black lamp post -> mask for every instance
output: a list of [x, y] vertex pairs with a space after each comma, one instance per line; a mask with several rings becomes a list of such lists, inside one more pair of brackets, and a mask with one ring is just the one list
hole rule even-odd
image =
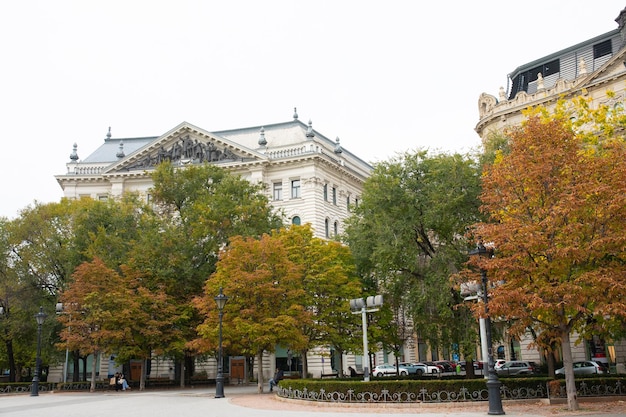
[[[482, 284], [483, 300], [485, 307], [485, 321], [488, 357], [488, 375], [486, 384], [488, 389], [489, 415], [504, 415], [505, 413], [503, 409], [500, 390], [501, 384], [494, 367], [494, 362], [492, 344], [491, 324], [488, 306], [488, 287], [487, 272], [484, 268], [480, 268]], [[479, 243], [476, 249], [469, 252], [470, 256], [490, 257], [493, 253], [487, 250], [483, 244]]]
[[38, 328], [37, 344], [36, 363], [34, 377], [32, 381], [31, 396], [38, 396], [39, 388], [39, 379], [41, 364], [41, 334], [42, 326], [47, 315], [43, 311], [43, 307], [40, 307], [39, 312], [35, 316], [37, 322]]
[[217, 305], [219, 312], [219, 332], [218, 363], [218, 367], [216, 381], [216, 391], [215, 398], [224, 398], [224, 378], [223, 374], [222, 333], [222, 329], [223, 309], [225, 305], [229, 298], [223, 294], [221, 286], [219, 292], [219, 293], [214, 299]]

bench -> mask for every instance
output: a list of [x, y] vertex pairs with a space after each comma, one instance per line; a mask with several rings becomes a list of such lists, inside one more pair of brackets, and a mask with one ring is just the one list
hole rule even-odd
[[338, 373], [330, 373], [326, 374], [322, 373], [321, 376], [322, 380], [324, 378], [338, 378]]

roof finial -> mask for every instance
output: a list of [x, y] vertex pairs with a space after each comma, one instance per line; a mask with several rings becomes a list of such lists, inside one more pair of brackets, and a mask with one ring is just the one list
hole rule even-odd
[[79, 159], [79, 157], [77, 153], [77, 143], [74, 143], [73, 146], [73, 150], [70, 156], [70, 161], [71, 159], [74, 163], [75, 162]]
[[312, 127], [312, 122], [313, 121], [309, 120], [308, 125], [309, 126], [306, 133], [306, 137], [309, 138], [313, 138], [314, 136], [313, 130]]
[[260, 135], [258, 140], [258, 144], [261, 146], [263, 146], [267, 145], [267, 141], [265, 137], [265, 132], [264, 127], [261, 127], [260, 131]]
[[107, 136], [106, 134], [108, 140], [109, 139], [110, 139], [112, 135], [111, 134], [111, 128], [109, 125]]
[[125, 154], [123, 148], [124, 146], [123, 141], [120, 141], [119, 147], [118, 151], [116, 155], [117, 158], [120, 159], [125, 157]]
[[343, 150], [340, 144], [340, 140], [339, 137], [336, 137], [336, 143], [334, 151], [336, 154], [340, 154], [344, 151]]
[[297, 109], [295, 106], [294, 109], [293, 119], [296, 120], [298, 119]]

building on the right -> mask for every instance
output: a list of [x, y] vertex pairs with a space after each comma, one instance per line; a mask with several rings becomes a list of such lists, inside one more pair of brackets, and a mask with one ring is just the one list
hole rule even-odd
[[[483, 142], [492, 134], [520, 124], [524, 118], [522, 112], [529, 107], [540, 105], [549, 108], [553, 107], [559, 99], [573, 98], [581, 95], [590, 98], [592, 105], [624, 106], [626, 99], [626, 7], [615, 18], [618, 27], [608, 32], [576, 44], [518, 67], [507, 76], [507, 87], [500, 87], [497, 96], [482, 92], [478, 100], [479, 120], [475, 129]], [[591, 359], [614, 365], [613, 369], [626, 373], [624, 366], [626, 359], [626, 341], [605, 341], [598, 337], [573, 345], [574, 362]], [[504, 341], [500, 346], [496, 346], [497, 358], [512, 360], [541, 360], [541, 354], [536, 349], [528, 348], [532, 341], [530, 337], [520, 340], [511, 339], [504, 331]]]
[[[542, 105], [548, 107], [554, 105], [559, 98], [568, 98], [583, 94], [591, 98], [593, 103], [614, 105], [625, 102], [626, 94], [626, 7], [615, 20], [618, 25], [616, 29], [520, 66], [507, 76], [507, 88], [501, 86], [497, 97], [483, 92], [478, 99], [479, 120], [475, 130], [484, 142], [491, 132], [496, 132], [510, 126], [519, 125], [523, 119], [522, 111], [530, 106]], [[609, 96], [608, 91], [616, 93]]]

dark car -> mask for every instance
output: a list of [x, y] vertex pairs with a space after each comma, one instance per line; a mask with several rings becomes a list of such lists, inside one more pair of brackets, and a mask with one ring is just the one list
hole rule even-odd
[[443, 369], [443, 372], [456, 372], [456, 364], [453, 363], [448, 361], [435, 361], [434, 363], [439, 366]]

